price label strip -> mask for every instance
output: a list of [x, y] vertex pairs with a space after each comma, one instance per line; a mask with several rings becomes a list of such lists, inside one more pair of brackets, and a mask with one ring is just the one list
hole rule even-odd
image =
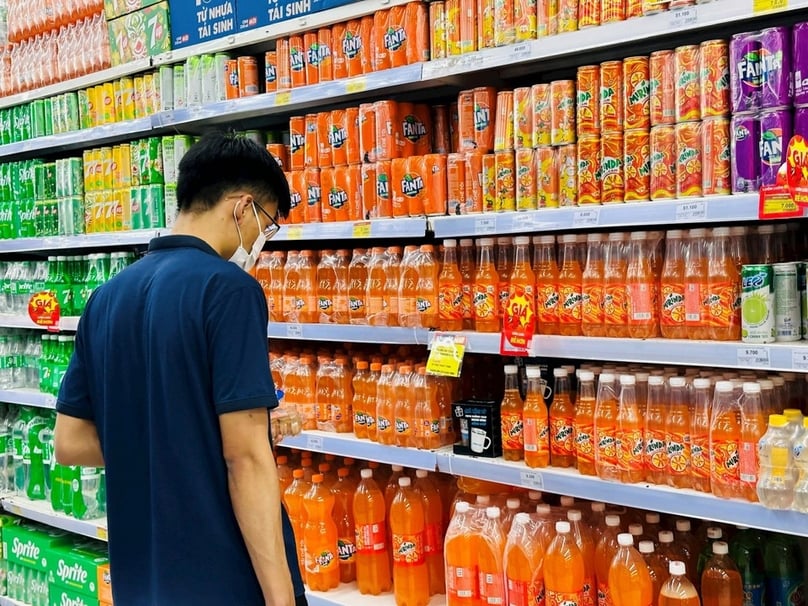
[[698, 16], [697, 7], [693, 6], [689, 7], [686, 7], [670, 11], [670, 24], [672, 28], [679, 28], [693, 25], [698, 22]]
[[738, 366], [747, 367], [767, 368], [771, 366], [770, 355], [770, 350], [766, 347], [742, 347], [737, 350], [737, 360]]
[[286, 230], [286, 236], [287, 240], [301, 240], [303, 237], [303, 227], [298, 225], [293, 226], [288, 226]]
[[706, 219], [707, 215], [707, 202], [703, 201], [698, 202], [693, 202], [678, 204], [676, 210], [676, 222], [682, 222], [693, 221]]
[[352, 232], [353, 238], [371, 238], [371, 223], [368, 221], [365, 222], [358, 222], [353, 225]]
[[753, 13], [760, 13], [788, 9], [788, 0], [753, 0]]
[[808, 371], [808, 347], [801, 347], [792, 351], [792, 369], [799, 371]]
[[462, 364], [467, 344], [467, 340], [465, 336], [446, 333], [436, 333], [433, 340], [428, 360], [426, 369], [429, 374], [437, 376], [443, 376], [456, 378], [460, 376], [462, 368]]
[[532, 490], [544, 490], [543, 478], [541, 473], [536, 471], [522, 471], [520, 474], [520, 482], [521, 486]]
[[323, 441], [321, 437], [317, 436], [308, 436], [306, 442], [306, 446], [307, 450], [318, 451], [322, 449], [323, 445]]
[[595, 227], [599, 225], [600, 208], [595, 208], [591, 209], [574, 211], [572, 226], [574, 228], [591, 227]]
[[301, 324], [297, 323], [287, 324], [286, 331], [286, 336], [289, 338], [295, 338], [300, 339], [303, 335], [303, 329]]
[[475, 221], [475, 235], [479, 236], [482, 235], [494, 234], [496, 231], [496, 217], [488, 217], [486, 218], [477, 218]]

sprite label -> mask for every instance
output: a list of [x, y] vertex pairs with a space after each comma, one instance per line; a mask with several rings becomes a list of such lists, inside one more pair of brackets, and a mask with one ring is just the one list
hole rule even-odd
[[773, 273], [773, 268], [769, 265], [743, 265], [742, 272], [741, 311], [742, 321], [742, 339], [743, 343], [762, 344], [775, 342], [775, 319]]

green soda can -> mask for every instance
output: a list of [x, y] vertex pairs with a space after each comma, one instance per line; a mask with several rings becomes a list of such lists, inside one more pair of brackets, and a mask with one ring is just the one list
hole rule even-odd
[[32, 120], [31, 103], [24, 106], [21, 106], [19, 116], [21, 123], [21, 140], [30, 140], [32, 137]]
[[143, 228], [148, 229], [153, 229], [157, 226], [154, 220], [154, 200], [153, 193], [156, 186], [150, 185], [141, 187], [141, 211]]
[[11, 109], [0, 109], [0, 144], [4, 145], [11, 144], [12, 140], [11, 136], [12, 132]]
[[65, 126], [67, 132], [75, 131], [81, 128], [78, 98], [77, 93], [71, 92], [64, 95], [66, 99], [65, 104]]
[[47, 176], [47, 164], [36, 165], [34, 169], [34, 182], [35, 180], [34, 189], [34, 199], [43, 199], [46, 197], [45, 193], [47, 190], [46, 184]]
[[161, 141], [162, 155], [163, 175], [165, 184], [175, 184], [177, 181], [177, 169], [175, 159], [175, 140], [173, 136], [164, 136]]
[[164, 167], [161, 138], [157, 137], [151, 137], [146, 141], [147, 149], [147, 170], [149, 177], [149, 184], [156, 185], [160, 185], [164, 184]]
[[166, 222], [165, 213], [164, 188], [162, 185], [152, 185], [148, 187], [147, 202], [148, 206], [149, 228], [160, 228], [165, 227]]
[[90, 128], [91, 121], [90, 120], [90, 113], [89, 96], [86, 89], [82, 89], [77, 92], [77, 96], [79, 112], [79, 120], [81, 129], [85, 129]]
[[173, 81], [174, 103], [174, 109], [183, 109], [187, 107], [186, 71], [184, 65], [175, 65], [173, 68]]
[[129, 143], [130, 152], [130, 164], [131, 184], [133, 188], [141, 185], [143, 177], [141, 171], [141, 147], [140, 140], [136, 140]]
[[46, 136], [45, 117], [45, 105], [44, 100], [39, 99], [32, 102], [30, 106], [32, 125], [32, 135], [34, 138]]
[[223, 53], [219, 53], [214, 56], [215, 66], [215, 101], [225, 101], [227, 97], [227, 74], [226, 70], [227, 62], [232, 58], [227, 54]]
[[178, 213], [177, 190], [176, 184], [166, 184], [164, 188], [164, 205], [165, 227], [169, 228], [173, 228]]
[[33, 198], [21, 201], [20, 210], [20, 232], [19, 237], [25, 238], [34, 237], [36, 236], [35, 214], [36, 202]]
[[44, 106], [44, 115], [45, 133], [47, 137], [53, 134], [53, 103], [52, 98], [47, 98], [43, 100]]
[[775, 342], [775, 306], [774, 271], [772, 265], [743, 265], [742, 271], [741, 311], [742, 327], [742, 342], [752, 344], [766, 344]]
[[186, 62], [186, 87], [187, 95], [186, 102], [188, 107], [195, 107], [202, 104], [202, 56], [195, 55], [188, 58]]
[[173, 66], [160, 66], [156, 82], [159, 82], [160, 97], [160, 101], [157, 107], [159, 111], [172, 111], [174, 108], [174, 71]]
[[131, 227], [131, 229], [136, 230], [143, 229], [142, 194], [143, 187], [137, 186], [130, 188]]
[[7, 200], [11, 199], [11, 171], [13, 164], [11, 163], [0, 164], [0, 200]]

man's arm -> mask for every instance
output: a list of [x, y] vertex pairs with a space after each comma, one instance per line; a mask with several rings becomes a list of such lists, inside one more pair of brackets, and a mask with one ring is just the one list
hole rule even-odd
[[223, 446], [223, 455], [227, 465], [229, 490], [234, 511], [256, 574], [262, 589], [267, 606], [295, 606], [295, 595], [286, 557], [281, 520], [281, 500], [276, 466], [269, 442], [269, 422], [267, 409], [251, 409], [219, 415]]
[[105, 464], [95, 423], [92, 421], [57, 413], [54, 441], [56, 459], [59, 464], [69, 466], [103, 467]]

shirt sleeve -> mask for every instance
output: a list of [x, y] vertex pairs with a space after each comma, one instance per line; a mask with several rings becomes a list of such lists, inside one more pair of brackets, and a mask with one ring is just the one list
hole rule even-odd
[[223, 295], [211, 308], [206, 322], [209, 359], [211, 366], [212, 397], [217, 414], [221, 414], [256, 408], [273, 408], [279, 405], [269, 366], [267, 328], [268, 319], [266, 301], [260, 288], [256, 283], [255, 288], [247, 287], [237, 288]]
[[74, 347], [74, 351], [59, 390], [56, 408], [57, 412], [69, 416], [87, 420], [95, 421], [90, 394], [85, 346], [85, 332], [89, 322], [80, 322], [77, 330]]

